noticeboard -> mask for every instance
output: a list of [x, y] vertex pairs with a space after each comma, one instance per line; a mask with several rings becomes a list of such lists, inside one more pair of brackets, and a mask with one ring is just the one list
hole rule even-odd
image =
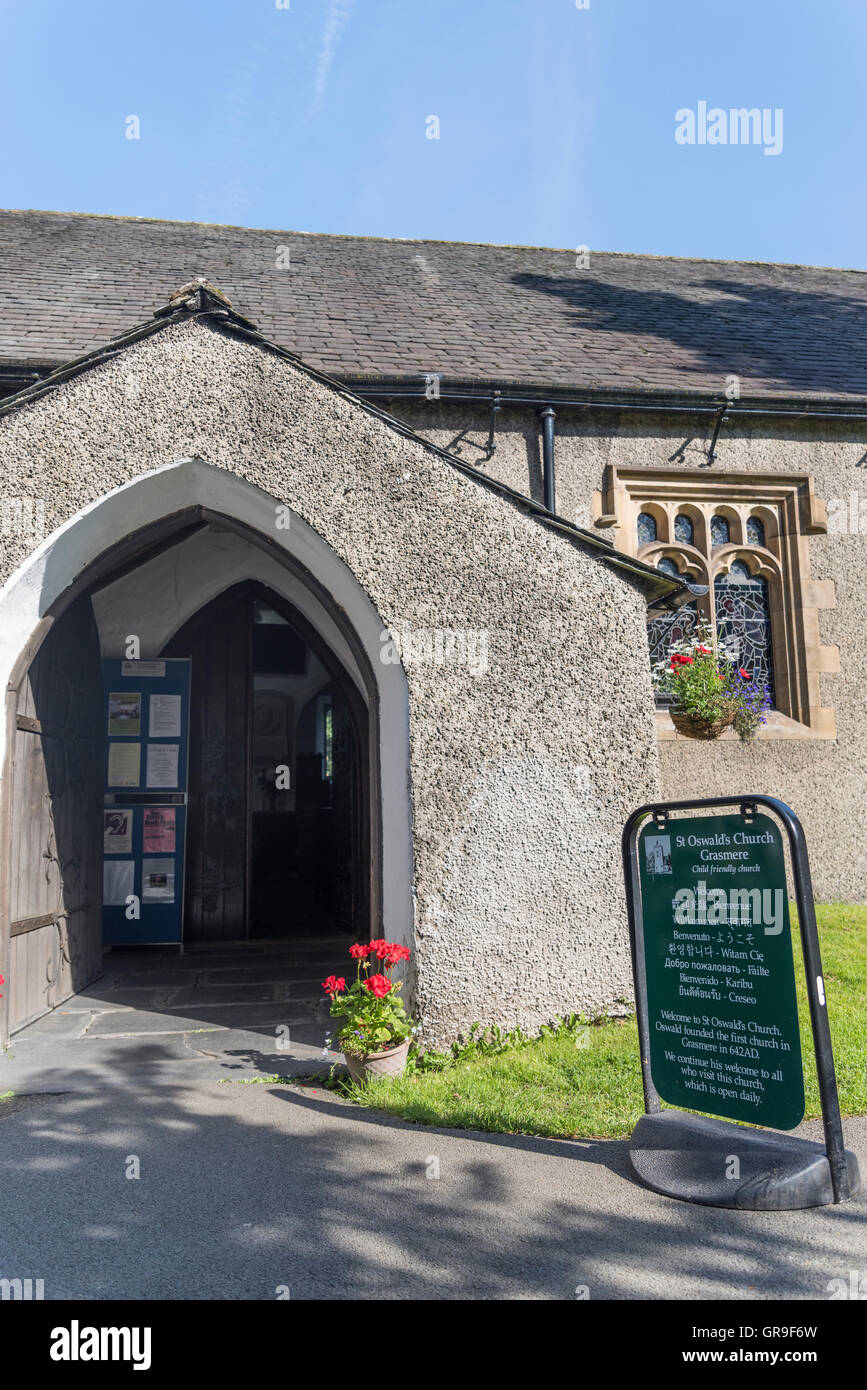
[[103, 938], [106, 944], [182, 943], [183, 897], [187, 789], [190, 659], [104, 660], [104, 714], [106, 734], [103, 822]]
[[720, 815], [679, 818], [659, 826], [651, 820], [642, 829], [638, 843], [651, 1076], [659, 1096], [673, 1105], [784, 1130], [796, 1128], [804, 1114], [803, 1074], [783, 842], [778, 826], [767, 816]]

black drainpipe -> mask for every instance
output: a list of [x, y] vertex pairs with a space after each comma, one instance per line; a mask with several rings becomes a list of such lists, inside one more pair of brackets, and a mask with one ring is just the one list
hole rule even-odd
[[550, 405], [539, 412], [542, 419], [543, 472], [544, 505], [549, 512], [555, 513], [555, 482], [554, 459], [554, 427], [556, 416], [556, 412]]

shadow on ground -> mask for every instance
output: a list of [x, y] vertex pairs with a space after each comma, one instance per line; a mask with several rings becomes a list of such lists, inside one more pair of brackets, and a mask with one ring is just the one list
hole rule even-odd
[[[46, 1298], [276, 1299], [288, 1292], [292, 1299], [570, 1299], [585, 1285], [591, 1299], [680, 1298], [828, 1298], [828, 1282], [864, 1265], [864, 1203], [793, 1213], [749, 1213], [694, 1207], [645, 1191], [630, 1177], [622, 1141], [568, 1142], [420, 1128], [354, 1108], [318, 1091], [270, 1084], [207, 1084], [30, 1098], [0, 1104], [3, 1264], [0, 1277], [44, 1278]], [[865, 1123], [850, 1122], [848, 1136], [864, 1157]]]

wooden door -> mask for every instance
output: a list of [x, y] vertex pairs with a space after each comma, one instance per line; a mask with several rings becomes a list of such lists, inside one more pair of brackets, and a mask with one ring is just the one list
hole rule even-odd
[[53, 625], [19, 687], [11, 756], [10, 825], [10, 862], [7, 872], [10, 936], [7, 983], [9, 1032], [14, 1032], [87, 985], [102, 969], [102, 823], [103, 703], [100, 647], [89, 596], [80, 597]]
[[250, 599], [245, 593], [234, 593], [205, 607], [173, 639], [162, 655], [191, 657], [190, 732], [184, 926], [185, 941], [237, 940], [246, 936], [248, 916], [248, 811], [247, 798], [250, 674]]
[[[361, 698], [320, 637], [298, 612], [263, 586], [250, 580], [207, 605], [179, 631], [161, 655], [192, 658], [184, 926], [184, 939], [192, 942], [240, 940], [252, 934], [268, 937], [332, 930], [368, 933], [369, 826], [363, 810], [367, 793], [366, 714]], [[253, 814], [254, 727], [254, 608], [257, 600], [273, 606], [298, 638], [314, 650], [332, 679], [334, 706], [334, 763], [333, 800], [325, 810], [318, 792], [310, 806], [300, 756], [289, 755], [297, 801], [295, 812], [278, 815]], [[288, 695], [284, 706], [294, 728], [296, 707]], [[327, 893], [321, 893], [323, 876], [327, 881]], [[316, 783], [322, 780], [317, 758]], [[286, 749], [295, 748], [293, 732]], [[258, 857], [252, 852], [258, 834]]]

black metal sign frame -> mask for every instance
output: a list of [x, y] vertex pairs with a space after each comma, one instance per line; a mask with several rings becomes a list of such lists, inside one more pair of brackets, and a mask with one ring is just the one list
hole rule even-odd
[[782, 801], [766, 795], [743, 796], [650, 803], [633, 812], [623, 830], [622, 849], [645, 1106], [645, 1114], [657, 1114], [663, 1109], [650, 1073], [650, 1040], [643, 930], [638, 930], [641, 899], [637, 850], [637, 833], [648, 817], [661, 825], [667, 823], [670, 813], [736, 806], [747, 819], [760, 807], [766, 808], [784, 825], [787, 834], [792, 867], [824, 1129], [825, 1147], [830, 1171], [834, 1204], [850, 1198], [849, 1170], [846, 1157], [827, 1009], [810, 870], [803, 828], [794, 812]]

